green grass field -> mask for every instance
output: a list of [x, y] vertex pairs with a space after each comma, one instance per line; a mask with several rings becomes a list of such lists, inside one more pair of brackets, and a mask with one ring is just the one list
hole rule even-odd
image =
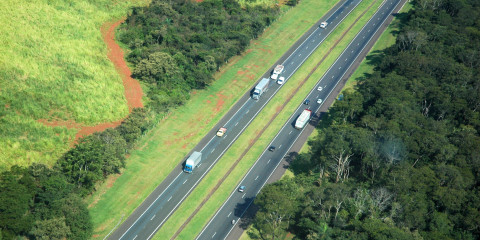
[[130, 6], [144, 4], [148, 0], [133, 0], [125, 1], [107, 0], [89, 1], [83, 0], [75, 1], [53, 0], [48, 1], [38, 0], [4, 0], [0, 6], [0, 66], [0, 172], [15, 164], [26, 166], [36, 162], [52, 165], [62, 153], [68, 149], [74, 138], [76, 130], [63, 127], [47, 127], [37, 121], [41, 119], [66, 121], [72, 120], [78, 123], [89, 125], [121, 119], [128, 114], [122, 81], [107, 56], [107, 49], [102, 39], [100, 27], [104, 22], [125, 16]]

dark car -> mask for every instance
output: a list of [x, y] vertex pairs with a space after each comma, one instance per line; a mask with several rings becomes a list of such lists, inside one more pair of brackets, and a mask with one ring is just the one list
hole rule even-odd
[[309, 101], [308, 99], [304, 101], [305, 106], [306, 105], [309, 105], [310, 99]]
[[268, 150], [272, 152], [274, 152], [276, 148], [275, 146], [270, 146]]

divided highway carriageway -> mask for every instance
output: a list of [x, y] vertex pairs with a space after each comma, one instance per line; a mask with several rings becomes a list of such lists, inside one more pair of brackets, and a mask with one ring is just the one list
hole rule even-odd
[[[138, 240], [151, 239], [158, 230], [209, 171], [235, 141], [250, 123], [283, 85], [275, 84], [272, 79], [268, 91], [261, 95], [260, 100], [254, 100], [251, 98], [241, 98], [245, 102], [237, 103], [225, 116], [231, 116], [222, 127], [228, 128], [226, 134], [220, 138], [212, 134], [211, 139], [203, 146], [197, 146], [194, 150], [202, 152], [202, 160], [200, 165], [190, 174], [180, 171], [180, 166], [176, 168], [156, 190], [143, 202], [126, 221], [107, 238], [111, 239], [132, 240]], [[303, 63], [324, 40], [336, 27], [362, 0], [342, 0], [327, 14], [327, 18], [320, 20], [328, 22], [328, 26], [324, 29], [317, 26], [315, 30], [295, 49], [288, 50], [292, 53], [281, 64], [285, 66], [282, 75], [287, 81]], [[261, 77], [270, 77], [268, 73]]]
[[[254, 199], [279, 164], [305, 128], [299, 130], [294, 128], [295, 121], [304, 109], [308, 108], [315, 113], [325, 101], [318, 103], [316, 99], [326, 99], [342, 79], [347, 71], [357, 59], [360, 54], [381, 26], [401, 1], [402, 0], [385, 0], [379, 9], [352, 41], [318, 82], [305, 99], [310, 99], [310, 104], [306, 105], [302, 103], [292, 115], [272, 141], [269, 146], [275, 146], [276, 150], [272, 152], [266, 149], [248, 172], [238, 186], [245, 186], [245, 190], [240, 192], [235, 188], [225, 203], [218, 211], [199, 235], [197, 239], [201, 240], [212, 239], [225, 239], [239, 221]], [[319, 87], [323, 88], [319, 92]]]

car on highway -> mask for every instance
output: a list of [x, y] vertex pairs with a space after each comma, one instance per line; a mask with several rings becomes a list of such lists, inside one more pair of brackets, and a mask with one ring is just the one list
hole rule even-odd
[[326, 21], [322, 21], [324, 22], [321, 22], [320, 27], [321, 28], [325, 29], [328, 24]]
[[306, 99], [304, 102], [305, 105], [309, 105], [310, 101], [309, 99]]
[[319, 104], [323, 103], [322, 102], [322, 99], [318, 99], [317, 102]]
[[277, 84], [281, 85], [285, 83], [285, 77], [281, 76], [283, 77], [279, 77], [278, 81], [277, 79]]
[[323, 89], [323, 87], [319, 86], [317, 89], [318, 91], [322, 91]]
[[276, 148], [275, 146], [270, 146], [268, 150], [272, 152], [274, 152]]
[[227, 129], [223, 127], [219, 129], [216, 134], [218, 137], [221, 137], [226, 133]]
[[238, 190], [240, 192], [244, 192], [246, 187], [244, 186], [240, 186]]

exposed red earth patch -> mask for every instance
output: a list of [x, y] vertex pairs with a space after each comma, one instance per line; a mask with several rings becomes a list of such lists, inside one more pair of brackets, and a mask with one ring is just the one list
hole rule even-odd
[[[108, 50], [107, 56], [114, 65], [118, 73], [121, 75], [124, 87], [124, 91], [130, 113], [133, 108], [142, 108], [143, 106], [142, 100], [143, 92], [139, 83], [139, 82], [131, 77], [131, 72], [124, 60], [124, 55], [123, 51], [115, 41], [115, 28], [126, 19], [121, 19], [114, 22], [105, 22], [100, 29], [105, 43], [106, 43]], [[94, 126], [86, 126], [80, 123], [76, 123], [74, 120], [60, 121], [48, 121], [44, 119], [37, 120], [45, 125], [53, 127], [60, 126], [79, 129], [74, 140], [74, 144], [80, 138], [91, 134], [95, 132], [99, 132], [109, 128], [113, 128], [120, 125], [123, 119], [117, 121], [98, 124]]]

